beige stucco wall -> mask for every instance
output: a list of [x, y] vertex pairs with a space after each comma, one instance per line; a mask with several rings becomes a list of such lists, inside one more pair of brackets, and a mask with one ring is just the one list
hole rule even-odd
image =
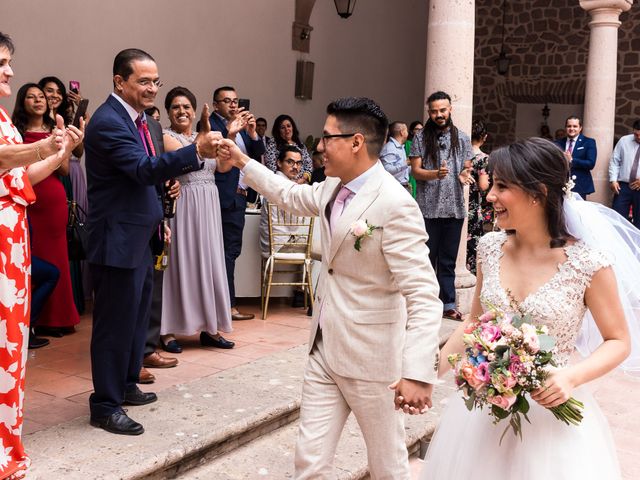
[[[2, 31], [12, 35], [17, 47], [14, 64], [16, 75], [13, 81], [14, 96], [21, 84], [52, 74], [59, 76], [66, 84], [72, 79], [80, 81], [83, 95], [91, 100], [93, 109], [111, 92], [111, 72], [113, 57], [121, 48], [138, 47], [146, 50], [156, 58], [164, 86], [159, 93], [157, 105], [162, 106], [167, 90], [179, 83], [192, 89], [200, 102], [210, 102], [213, 88], [222, 84], [235, 84], [240, 96], [251, 99], [253, 112], [272, 121], [279, 113], [289, 113], [296, 119], [303, 135], [321, 133], [326, 103], [339, 96], [354, 95], [370, 96], [378, 100], [391, 118], [411, 121], [421, 116], [424, 86], [427, 0], [368, 0], [357, 3], [354, 15], [348, 20], [340, 19], [331, 0], [317, 0], [310, 22], [313, 27], [310, 54], [304, 55], [305, 59], [315, 62], [313, 101], [302, 101], [294, 98], [295, 63], [303, 55], [291, 50], [291, 26], [294, 16], [294, 0], [188, 0], [181, 2], [166, 0], [66, 0], [54, 3], [43, 0], [2, 0]], [[0, 102], [11, 111], [15, 97]]]

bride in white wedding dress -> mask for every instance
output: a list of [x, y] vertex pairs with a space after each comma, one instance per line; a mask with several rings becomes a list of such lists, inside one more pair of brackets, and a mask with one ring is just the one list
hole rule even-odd
[[[621, 216], [613, 219], [618, 226], [606, 226], [602, 232], [589, 232], [588, 222], [601, 217], [604, 207], [564, 197], [570, 169], [561, 151], [547, 140], [531, 139], [501, 148], [492, 153], [489, 162], [494, 182], [487, 199], [493, 203], [500, 232], [489, 233], [481, 239], [478, 249], [477, 283], [470, 317], [475, 318], [491, 305], [505, 312], [531, 315], [535, 324], [546, 325], [557, 341], [553, 354], [559, 368], [552, 371], [544, 387], [532, 395], [529, 423], [522, 422], [522, 440], [510, 432], [499, 442], [508, 419], [496, 425], [487, 411], [467, 409], [458, 391], [451, 397], [429, 448], [421, 476], [422, 480], [440, 480], [514, 478], [521, 480], [545, 479], [610, 480], [621, 478], [615, 448], [607, 423], [586, 384], [617, 367], [632, 353], [626, 364], [630, 368], [638, 368], [637, 344], [631, 348], [631, 338], [637, 339], [638, 323], [633, 311], [640, 303], [620, 279], [618, 263], [632, 269], [639, 266], [637, 249], [617, 239], [607, 243], [592, 241], [594, 236], [616, 235], [616, 228], [627, 229]], [[569, 426], [557, 420], [548, 408], [561, 404], [573, 396], [584, 403], [584, 419], [579, 426]], [[463, 322], [441, 351], [440, 377], [450, 369], [446, 356], [463, 350], [462, 333], [468, 322]], [[581, 343], [586, 349], [586, 359], [572, 359], [582, 329]]]

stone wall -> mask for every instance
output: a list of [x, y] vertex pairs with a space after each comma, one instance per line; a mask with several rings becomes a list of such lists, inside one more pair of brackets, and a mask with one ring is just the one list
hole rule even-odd
[[[482, 119], [489, 124], [491, 142], [488, 148], [515, 140], [516, 103], [542, 103], [581, 104], [584, 100], [589, 34], [590, 15], [580, 7], [578, 0], [506, 0], [505, 49], [511, 60], [508, 75], [498, 75], [495, 61], [500, 53], [502, 30], [502, 0], [476, 0], [476, 30], [474, 96], [474, 119]], [[616, 137], [629, 133], [631, 123], [640, 116], [640, 38], [637, 34], [640, 24], [640, 7], [634, 4], [630, 11], [621, 15], [622, 24], [619, 31], [617, 106], [615, 133]]]

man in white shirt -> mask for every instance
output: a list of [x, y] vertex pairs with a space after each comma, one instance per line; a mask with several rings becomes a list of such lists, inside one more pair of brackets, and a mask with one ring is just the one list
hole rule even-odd
[[610, 186], [614, 194], [612, 208], [628, 219], [631, 206], [633, 213], [633, 225], [640, 229], [640, 174], [639, 170], [640, 158], [640, 118], [633, 123], [633, 133], [622, 137], [615, 146], [609, 166], [609, 174]]

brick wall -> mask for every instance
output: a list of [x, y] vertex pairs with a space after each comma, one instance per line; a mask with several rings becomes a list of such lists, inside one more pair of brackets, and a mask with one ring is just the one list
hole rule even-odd
[[[476, 0], [476, 33], [474, 87], [474, 119], [482, 119], [489, 124], [492, 141], [488, 148], [514, 140], [516, 103], [550, 103], [583, 104], [588, 52], [590, 15], [579, 6], [579, 0], [506, 0], [505, 49], [512, 61], [507, 76], [498, 75], [496, 63], [501, 47], [502, 23], [502, 0]], [[618, 85], [616, 95], [616, 137], [629, 133], [631, 123], [640, 116], [640, 26], [640, 7], [634, 4], [630, 11], [621, 15], [622, 24], [619, 31], [618, 70]]]

